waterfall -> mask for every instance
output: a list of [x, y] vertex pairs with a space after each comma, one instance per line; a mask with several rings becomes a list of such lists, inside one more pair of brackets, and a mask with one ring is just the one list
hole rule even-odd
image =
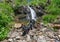
[[29, 19], [32, 20], [36, 21], [36, 13], [29, 5], [28, 7], [30, 11], [31, 12], [27, 14]]
[[34, 10], [30, 7], [28, 5], [27, 9], [28, 13], [27, 11], [28, 15], [27, 13], [27, 20], [28, 18], [30, 22], [29, 23], [27, 26], [24, 26], [22, 27], [24, 31], [22, 35], [22, 36], [26, 35], [29, 31], [30, 30], [32, 30], [34, 26], [36, 19], [36, 14]]

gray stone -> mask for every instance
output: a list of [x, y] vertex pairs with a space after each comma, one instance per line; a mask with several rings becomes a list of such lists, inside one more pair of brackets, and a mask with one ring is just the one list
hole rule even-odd
[[31, 41], [30, 35], [27, 35], [26, 41]]
[[42, 35], [38, 37], [37, 42], [46, 42], [46, 40], [44, 36]]
[[60, 34], [60, 28], [58, 31], [58, 34]]
[[20, 36], [18, 36], [17, 35], [16, 40], [20, 40]]
[[46, 35], [51, 38], [54, 38], [55, 37], [53, 32], [48, 32], [50, 31], [46, 32]]
[[36, 36], [34, 36], [34, 40], [37, 40], [38, 37]]
[[20, 34], [18, 32], [14, 32], [11, 34], [11, 38], [14, 38]]
[[13, 42], [13, 39], [8, 39], [8, 42]]

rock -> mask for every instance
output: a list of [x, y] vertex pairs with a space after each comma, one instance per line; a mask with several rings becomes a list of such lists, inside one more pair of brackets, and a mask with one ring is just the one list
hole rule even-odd
[[59, 37], [57, 36], [55, 36], [54, 39], [59, 40]]
[[34, 36], [34, 40], [37, 40], [39, 38], [36, 36]]
[[8, 42], [13, 42], [13, 39], [8, 39]]
[[17, 42], [23, 42], [23, 40], [17, 40]]
[[60, 38], [60, 35], [57, 36]]
[[35, 31], [30, 30], [29, 33], [29, 35], [34, 35], [34, 33]]
[[41, 31], [44, 32], [48, 29], [46, 28], [41, 28]]
[[30, 35], [27, 35], [26, 41], [31, 41]]
[[48, 32], [50, 31], [46, 32], [46, 35], [50, 38], [54, 38], [55, 37], [53, 32]]
[[46, 40], [44, 36], [42, 35], [40, 36], [38, 36], [37, 42], [46, 42]]
[[59, 28], [58, 33], [60, 36], [60, 30]]
[[22, 32], [19, 32], [19, 35], [22, 35]]
[[60, 40], [60, 35], [58, 35], [58, 40]]
[[18, 29], [17, 32], [22, 32], [22, 29]]
[[20, 40], [20, 36], [18, 36], [17, 35], [16, 40]]
[[34, 37], [34, 35], [30, 35], [30, 38], [33, 39]]
[[50, 42], [50, 38], [46, 36], [45, 37], [46, 41], [49, 42]]
[[17, 42], [16, 38], [13, 38], [13, 42]]
[[37, 42], [37, 40], [32, 40], [32, 42]]
[[59, 40], [55, 40], [55, 42], [60, 42]]
[[23, 25], [21, 23], [15, 23], [14, 28], [19, 28]]
[[25, 40], [23, 40], [23, 42], [28, 42]]
[[13, 32], [10, 37], [13, 38], [14, 38], [20, 34], [16, 32]]
[[42, 23], [41, 21], [40, 25], [44, 25], [43, 21]]
[[41, 32], [38, 33], [39, 36], [44, 34]]
[[55, 42], [55, 39], [50, 39], [50, 42]]

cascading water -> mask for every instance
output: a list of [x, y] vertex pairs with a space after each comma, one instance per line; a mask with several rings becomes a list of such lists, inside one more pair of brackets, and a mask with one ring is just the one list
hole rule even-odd
[[26, 35], [29, 31], [31, 29], [32, 30], [34, 26], [36, 19], [36, 14], [34, 10], [29, 6], [28, 7], [29, 11], [30, 10], [27, 15], [28, 18], [30, 22], [27, 26], [24, 26], [22, 27], [24, 31], [22, 35], [22, 36]]
[[34, 10], [29, 6], [28, 7], [30, 11], [31, 12], [26, 15], [28, 15], [28, 19], [36, 21], [36, 14]]

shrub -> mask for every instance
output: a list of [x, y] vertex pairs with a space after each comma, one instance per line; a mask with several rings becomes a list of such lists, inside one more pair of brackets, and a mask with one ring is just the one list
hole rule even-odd
[[5, 3], [0, 3], [0, 40], [2, 40], [6, 38], [9, 31], [9, 28], [11, 27], [8, 27], [12, 21], [13, 19], [13, 11], [10, 5]]
[[56, 15], [60, 15], [60, 0], [51, 0], [51, 4], [45, 8], [48, 9], [46, 11], [50, 13], [48, 14]]
[[54, 22], [54, 20], [58, 17], [55, 15], [45, 15], [41, 18], [43, 18], [43, 20], [45, 23], [49, 23]]

